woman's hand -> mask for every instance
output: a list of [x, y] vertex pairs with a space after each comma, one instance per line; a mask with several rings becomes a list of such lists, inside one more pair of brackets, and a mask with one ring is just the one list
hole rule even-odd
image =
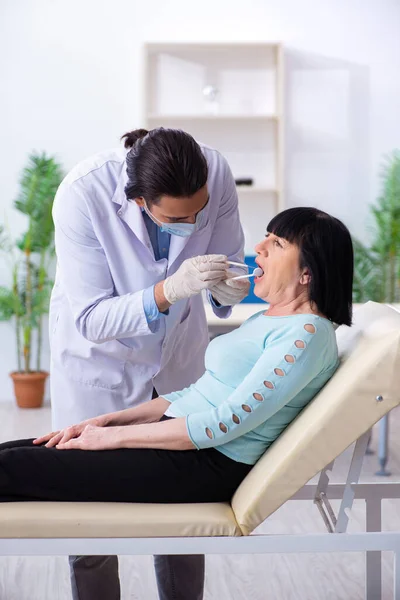
[[45, 444], [46, 447], [51, 448], [56, 446], [61, 443], [65, 443], [70, 440], [79, 437], [87, 426], [90, 425], [98, 427], [105, 427], [107, 422], [101, 417], [91, 418], [78, 424], [70, 426], [59, 431], [49, 433], [34, 440], [32, 444], [37, 445]]
[[69, 450], [74, 449], [95, 451], [98, 450], [110, 450], [119, 448], [119, 434], [122, 427], [108, 427], [108, 428], [87, 424], [83, 429], [79, 436], [68, 440], [57, 443], [56, 448], [60, 450]]

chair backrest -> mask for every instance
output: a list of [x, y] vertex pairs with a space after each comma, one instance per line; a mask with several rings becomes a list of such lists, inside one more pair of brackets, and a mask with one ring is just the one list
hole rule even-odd
[[341, 364], [333, 377], [260, 459], [239, 487], [232, 500], [232, 507], [242, 532], [247, 535], [286, 501], [323, 468], [339, 455], [382, 417], [400, 402], [400, 313], [388, 306], [369, 302], [355, 312], [353, 327], [338, 327], [337, 336]]

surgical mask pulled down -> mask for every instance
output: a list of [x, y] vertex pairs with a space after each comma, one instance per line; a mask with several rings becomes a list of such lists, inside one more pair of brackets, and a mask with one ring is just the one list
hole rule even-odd
[[145, 202], [143, 208], [146, 213], [153, 222], [159, 226], [162, 232], [181, 237], [189, 237], [199, 229], [202, 223], [204, 214], [204, 207], [196, 216], [195, 223], [167, 223], [159, 221], [150, 211]]

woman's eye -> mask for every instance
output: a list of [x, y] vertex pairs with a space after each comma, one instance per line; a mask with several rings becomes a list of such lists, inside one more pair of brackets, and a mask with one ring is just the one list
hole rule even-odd
[[279, 246], [280, 248], [281, 246], [281, 245], [278, 240], [275, 240], [275, 245]]

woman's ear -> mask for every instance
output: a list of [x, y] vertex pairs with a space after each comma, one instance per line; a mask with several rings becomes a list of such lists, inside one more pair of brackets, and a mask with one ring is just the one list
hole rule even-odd
[[306, 267], [301, 275], [300, 280], [300, 284], [304, 285], [308, 285], [309, 284], [311, 280], [311, 276], [309, 271]]
[[142, 197], [137, 197], [139, 198], [135, 198], [134, 200], [137, 204], [139, 207], [143, 207], [145, 204], [144, 198]]

